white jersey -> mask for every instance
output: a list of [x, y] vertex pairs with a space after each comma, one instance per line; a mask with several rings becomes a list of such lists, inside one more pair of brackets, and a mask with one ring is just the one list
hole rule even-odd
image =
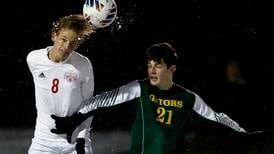
[[[51, 47], [46, 48], [32, 51], [28, 54], [27, 58], [27, 62], [31, 73], [33, 77], [35, 88], [35, 95], [37, 114], [34, 138], [61, 140], [65, 140], [65, 135], [58, 135], [50, 132], [51, 129], [55, 128], [55, 124], [53, 119], [51, 117], [52, 113], [58, 116], [70, 116], [81, 108], [83, 101], [93, 94], [94, 88], [94, 80], [93, 69], [91, 64], [87, 57], [85, 57], [78, 53], [74, 51], [64, 62], [60, 63], [56, 63], [50, 60], [47, 55], [49, 50]], [[79, 133], [77, 137], [89, 138], [89, 130], [92, 117], [86, 122], [86, 128]]]

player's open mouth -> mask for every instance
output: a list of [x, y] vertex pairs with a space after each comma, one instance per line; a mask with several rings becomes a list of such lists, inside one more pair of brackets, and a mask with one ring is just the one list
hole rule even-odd
[[157, 77], [150, 76], [150, 80], [154, 80], [154, 81], [158, 79]]

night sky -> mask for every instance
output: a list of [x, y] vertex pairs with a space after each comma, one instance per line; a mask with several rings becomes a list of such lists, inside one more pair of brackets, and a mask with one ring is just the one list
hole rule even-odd
[[[247, 81], [252, 84], [252, 90], [260, 91], [254, 100], [261, 100], [249, 105], [258, 107], [263, 113], [265, 123], [273, 123], [273, 107], [272, 103], [274, 72], [273, 60], [274, 40], [274, 6], [267, 2], [250, 0], [232, 0], [228, 1], [220, 0], [212, 0], [208, 1], [194, 0], [175, 1], [149, 0], [140, 1], [136, 0], [116, 0], [118, 8], [118, 17], [111, 26], [99, 30], [79, 48], [79, 52], [87, 56], [93, 64], [95, 76], [95, 89], [97, 93], [114, 88], [129, 81], [146, 77], [146, 65], [144, 57], [145, 49], [154, 43], [167, 42], [175, 47], [181, 60], [174, 80], [199, 94], [203, 97], [208, 104], [213, 105], [208, 100], [212, 99], [207, 94], [219, 79], [223, 78], [223, 69], [225, 61], [232, 58], [239, 60], [242, 65], [243, 74]], [[8, 1], [1, 5], [1, 36], [2, 40], [0, 53], [1, 71], [0, 97], [1, 101], [0, 118], [0, 127], [25, 127], [34, 126], [36, 113], [35, 108], [33, 82], [25, 60], [27, 55], [31, 50], [45, 47], [51, 45], [50, 34], [52, 22], [62, 16], [77, 13], [81, 13], [84, 0], [64, 0], [28, 1], [17, 0]]]

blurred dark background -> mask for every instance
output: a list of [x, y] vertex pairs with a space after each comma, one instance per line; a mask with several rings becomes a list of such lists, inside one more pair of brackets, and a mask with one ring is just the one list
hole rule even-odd
[[[197, 93], [211, 106], [218, 111], [226, 113], [250, 130], [263, 129], [273, 130], [273, 105], [274, 67], [273, 63], [274, 37], [274, 7], [270, 1], [242, 0], [238, 1], [212, 0], [206, 1], [198, 0], [170, 1], [156, 0], [143, 1], [131, 0], [116, 0], [118, 8], [118, 17], [111, 26], [99, 30], [79, 48], [79, 52], [89, 57], [93, 64], [95, 76], [95, 93], [99, 93], [116, 87], [129, 81], [146, 77], [146, 65], [144, 57], [144, 52], [151, 44], [159, 42], [167, 42], [173, 45], [181, 59], [175, 78], [176, 82]], [[0, 97], [1, 102], [0, 117], [0, 128], [27, 128], [34, 127], [36, 115], [33, 84], [32, 78], [25, 61], [27, 55], [31, 50], [51, 45], [50, 30], [54, 21], [62, 16], [75, 13], [81, 13], [84, 0], [61, 0], [31, 1], [13, 0], [1, 5], [1, 33], [2, 41], [0, 51], [1, 72]], [[231, 59], [236, 60], [240, 63], [242, 75], [246, 82], [248, 94], [243, 94], [244, 98], [231, 104], [226, 103], [226, 97], [219, 93], [221, 89], [227, 88], [225, 84], [225, 64]], [[105, 112], [95, 120], [94, 129], [128, 129], [129, 119], [114, 110], [113, 112]], [[193, 129], [197, 135], [201, 131], [200, 126], [206, 130], [203, 131], [216, 137], [216, 131], [220, 130], [217, 134], [225, 135], [226, 128], [220, 128], [221, 126], [197, 120], [194, 119]], [[240, 90], [237, 94], [244, 92]], [[229, 134], [224, 137], [229, 137]]]

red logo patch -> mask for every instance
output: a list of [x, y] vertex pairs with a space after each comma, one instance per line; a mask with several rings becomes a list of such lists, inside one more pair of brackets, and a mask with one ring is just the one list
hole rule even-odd
[[64, 79], [68, 81], [68, 82], [72, 82], [76, 80], [77, 80], [77, 74], [75, 73], [70, 72], [66, 72], [64, 76]]

